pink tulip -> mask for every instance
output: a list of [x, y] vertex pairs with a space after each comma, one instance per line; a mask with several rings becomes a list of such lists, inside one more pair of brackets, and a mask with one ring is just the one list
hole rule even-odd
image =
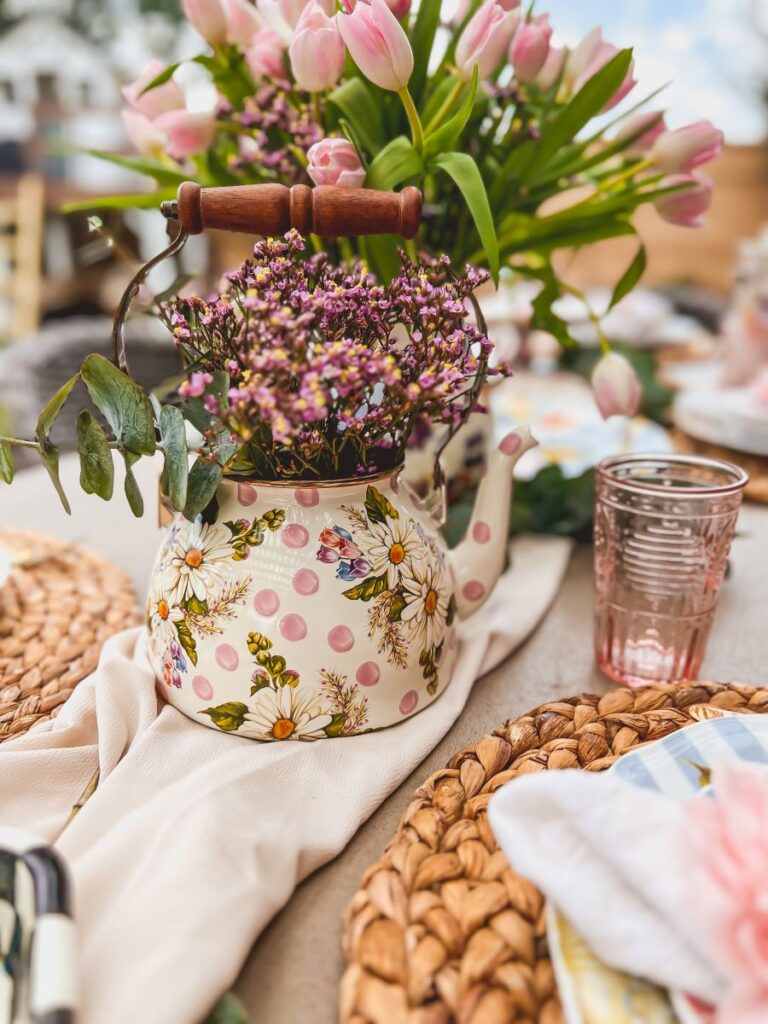
[[411, 7], [411, 0], [386, 0], [388, 7], [396, 18], [401, 21], [409, 14]]
[[717, 1020], [723, 1024], [754, 1024], [768, 1020], [768, 857], [768, 770], [762, 765], [723, 759], [715, 763], [712, 774], [712, 790], [707, 798], [695, 797], [684, 802], [684, 833], [689, 867], [690, 904], [694, 922], [710, 945], [712, 957], [726, 981], [725, 991], [717, 1006]]
[[165, 133], [157, 127], [155, 123], [138, 111], [130, 109], [124, 109], [121, 113], [121, 118], [126, 135], [135, 148], [144, 155], [156, 157], [160, 155], [165, 151], [166, 141]]
[[212, 47], [225, 42], [227, 35], [227, 17], [221, 0], [182, 0], [182, 9], [186, 18], [195, 29]]
[[184, 110], [166, 112], [154, 121], [155, 126], [163, 130], [167, 139], [166, 148], [169, 155], [177, 160], [206, 151], [212, 143], [215, 136], [215, 119], [211, 113], [196, 113]]
[[[566, 63], [565, 76], [574, 93], [578, 92], [587, 82], [619, 52], [617, 47], [602, 40], [602, 29], [596, 28], [587, 35], [568, 56]], [[629, 92], [637, 82], [633, 77], [634, 61], [631, 60], [625, 79], [602, 110], [606, 111], [618, 104]]]
[[659, 187], [668, 187], [678, 185], [688, 186], [657, 199], [654, 204], [659, 215], [668, 222], [680, 226], [697, 228], [705, 225], [705, 214], [711, 202], [714, 183], [711, 178], [703, 176], [698, 178], [688, 175], [673, 175], [662, 180]]
[[543, 14], [520, 24], [514, 36], [510, 49], [509, 58], [514, 68], [515, 76], [519, 82], [532, 82], [543, 68], [549, 52], [552, 29], [549, 24], [548, 15]]
[[616, 136], [616, 140], [633, 139], [622, 152], [628, 156], [636, 157], [643, 156], [649, 151], [658, 138], [667, 131], [663, 112], [656, 111], [636, 115], [626, 121]]
[[259, 30], [253, 38], [245, 55], [247, 64], [251, 73], [256, 80], [266, 77], [281, 79], [286, 77], [283, 56], [285, 49], [283, 39], [270, 28], [265, 27]]
[[560, 76], [565, 62], [566, 54], [566, 50], [563, 46], [559, 48], [550, 46], [549, 51], [543, 65], [535, 78], [535, 82], [540, 88], [545, 90], [549, 89], [556, 83]]
[[133, 108], [147, 118], [152, 119], [167, 111], [182, 108], [185, 104], [184, 94], [177, 82], [172, 79], [142, 95], [142, 90], [164, 70], [164, 65], [159, 61], [155, 60], [146, 65], [139, 76], [121, 90], [123, 97]]
[[261, 27], [262, 23], [254, 5], [246, 0], [222, 0], [227, 22], [227, 31], [226, 36], [227, 42], [234, 44], [243, 50], [247, 49], [254, 37]]
[[397, 19], [392, 13], [384, 0], [371, 0], [371, 4], [357, 3], [351, 14], [340, 13], [336, 15], [341, 36], [360, 71], [371, 81], [383, 89], [398, 92], [406, 88], [413, 72], [414, 60], [409, 41]]
[[591, 379], [592, 387], [596, 403], [602, 416], [606, 419], [613, 415], [634, 416], [638, 409], [642, 391], [638, 377], [626, 358], [616, 353], [610, 352], [602, 357], [595, 366]]
[[664, 132], [655, 142], [650, 156], [655, 166], [667, 173], [687, 173], [699, 166], [714, 159], [720, 155], [724, 134], [708, 121], [700, 121], [673, 131]]
[[499, 65], [509, 45], [519, 20], [519, 13], [515, 10], [506, 10], [498, 0], [486, 0], [469, 21], [458, 41], [455, 53], [455, 62], [460, 75], [466, 80], [471, 80], [476, 64], [478, 67], [478, 75], [481, 80], [487, 78]]
[[329, 138], [315, 143], [308, 151], [308, 174], [316, 185], [334, 185], [348, 187], [362, 187], [366, 174], [355, 147], [347, 139]]
[[339, 31], [336, 19], [328, 17], [319, 3], [313, 0], [300, 16], [289, 51], [293, 75], [300, 88], [313, 93], [328, 89], [338, 81], [343, 70], [345, 57], [345, 47]]
[[[294, 31], [303, 12], [310, 0], [257, 0], [257, 9], [265, 24], [280, 36], [287, 46], [291, 42]], [[326, 14], [330, 17], [335, 13], [335, 0], [318, 0]]]

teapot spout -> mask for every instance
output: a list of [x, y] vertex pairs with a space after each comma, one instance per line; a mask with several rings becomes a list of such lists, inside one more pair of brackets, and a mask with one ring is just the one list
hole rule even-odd
[[515, 429], [505, 436], [489, 457], [487, 470], [478, 490], [471, 520], [463, 539], [450, 555], [456, 586], [457, 613], [461, 620], [480, 608], [493, 588], [504, 567], [507, 550], [514, 468], [521, 455], [538, 444], [527, 425]]

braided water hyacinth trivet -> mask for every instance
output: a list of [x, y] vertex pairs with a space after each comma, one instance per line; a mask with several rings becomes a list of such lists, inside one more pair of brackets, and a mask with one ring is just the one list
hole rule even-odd
[[54, 715], [80, 681], [95, 669], [103, 644], [114, 633], [138, 623], [141, 617], [130, 578], [115, 566], [90, 551], [72, 543], [29, 532], [0, 529], [0, 544], [15, 560], [9, 579], [0, 587], [0, 742], [23, 733], [31, 726]]
[[444, 769], [433, 774], [417, 792], [380, 860], [368, 870], [346, 913], [344, 946], [348, 964], [341, 985], [341, 1021], [347, 1024], [559, 1024], [563, 1019], [546, 941], [543, 897], [537, 889], [509, 867], [490, 830], [485, 809], [493, 792], [510, 779], [527, 772], [567, 768], [606, 770], [618, 757], [641, 744], [662, 737], [712, 713], [712, 707], [744, 713], [768, 711], [768, 688], [700, 682], [613, 690], [602, 696], [587, 694], [547, 704], [506, 724], [474, 745], [458, 752]]

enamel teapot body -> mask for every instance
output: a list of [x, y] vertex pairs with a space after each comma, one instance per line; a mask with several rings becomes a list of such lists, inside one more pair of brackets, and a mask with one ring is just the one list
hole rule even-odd
[[465, 540], [449, 553], [430, 511], [400, 479], [399, 471], [373, 478], [315, 484], [222, 482], [213, 521], [173, 519], [153, 570], [147, 611], [151, 655], [163, 698], [192, 719], [219, 730], [264, 741], [314, 739], [354, 734], [395, 724], [430, 704], [448, 684], [457, 654], [456, 621], [482, 606], [505, 561], [513, 463], [532, 442], [527, 431], [514, 431], [494, 451]]

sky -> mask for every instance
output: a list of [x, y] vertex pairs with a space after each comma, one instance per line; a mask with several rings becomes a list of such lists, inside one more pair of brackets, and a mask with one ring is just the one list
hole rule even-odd
[[650, 109], [663, 106], [670, 112], [667, 120], [672, 128], [706, 117], [724, 130], [728, 142], [747, 145], [765, 138], [768, 127], [768, 105], [762, 106], [759, 97], [760, 67], [764, 68], [764, 83], [768, 84], [768, 0], [631, 0], [591, 0], [584, 4], [568, 0], [537, 0], [536, 11], [549, 11], [557, 43], [572, 45], [592, 28], [601, 24], [604, 38], [617, 45], [635, 47], [637, 84], [628, 103], [672, 80], [672, 84]]

